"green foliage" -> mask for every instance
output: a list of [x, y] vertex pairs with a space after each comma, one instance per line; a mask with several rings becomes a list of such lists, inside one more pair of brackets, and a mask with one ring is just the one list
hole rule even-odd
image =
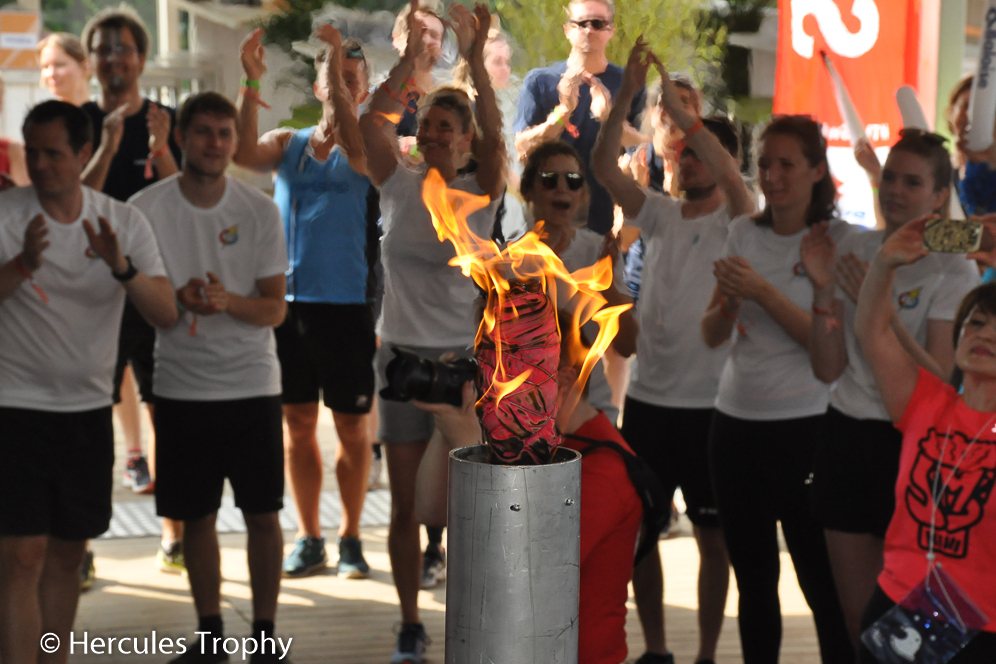
[[157, 52], [157, 17], [156, 0], [131, 0], [125, 4], [120, 0], [41, 0], [44, 29], [53, 32], [59, 31], [79, 35], [89, 18], [105, 7], [127, 4], [133, 7], [141, 17], [150, 36], [150, 54]]
[[[707, 80], [721, 55], [726, 33], [725, 27], [711, 25], [704, 0], [622, 0], [616, 2], [616, 32], [607, 50], [608, 60], [623, 65], [637, 37], [642, 34], [669, 71], [687, 73], [700, 85]], [[526, 70], [567, 58], [570, 48], [561, 27], [566, 21], [566, 0], [493, 0], [504, 27], [516, 43], [516, 63], [519, 69]]]
[[[738, 106], [737, 117], [744, 121], [751, 121], [740, 115], [740, 110], [743, 105], [743, 99], [750, 96], [750, 49], [726, 44], [723, 50], [722, 59], [722, 86], [714, 91], [714, 97], [733, 98], [737, 99]], [[730, 32], [755, 32], [759, 29], [767, 8], [775, 7], [775, 0], [728, 0], [725, 6], [715, 8], [711, 11], [710, 24], [713, 29], [726, 29]]]

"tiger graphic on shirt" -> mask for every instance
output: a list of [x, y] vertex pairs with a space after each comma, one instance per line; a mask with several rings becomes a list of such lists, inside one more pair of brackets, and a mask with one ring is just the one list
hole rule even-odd
[[[942, 433], [932, 427], [918, 443], [918, 452], [910, 474], [910, 483], [905, 494], [905, 502], [909, 515], [919, 524], [918, 545], [925, 551], [930, 550], [932, 518], [933, 517], [933, 551], [953, 558], [964, 558], [969, 551], [971, 529], [981, 521], [996, 480], [996, 440], [975, 440], [958, 431]], [[933, 494], [937, 496], [936, 515], [934, 508]]]

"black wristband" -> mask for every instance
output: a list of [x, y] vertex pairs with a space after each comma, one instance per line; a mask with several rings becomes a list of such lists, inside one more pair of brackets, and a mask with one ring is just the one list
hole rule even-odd
[[122, 274], [115, 273], [112, 269], [111, 273], [112, 277], [116, 280], [123, 283], [130, 281], [138, 274], [138, 270], [133, 263], [130, 256], [125, 256], [129, 268]]

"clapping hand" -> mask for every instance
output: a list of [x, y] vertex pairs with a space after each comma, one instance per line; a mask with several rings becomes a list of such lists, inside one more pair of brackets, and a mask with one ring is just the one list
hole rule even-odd
[[714, 261], [714, 274], [717, 280], [717, 285], [721, 293], [728, 298], [737, 298], [753, 300], [759, 299], [769, 285], [767, 281], [757, 273], [745, 258], [738, 256], [731, 256]]
[[149, 149], [150, 153], [154, 154], [158, 153], [165, 148], [168, 142], [171, 122], [170, 114], [158, 104], [150, 102], [146, 118], [149, 136]]
[[248, 80], [259, 81], [267, 71], [265, 59], [265, 50], [261, 43], [264, 32], [262, 28], [258, 28], [251, 33], [243, 42], [240, 49], [240, 57], [243, 70]]
[[128, 261], [122, 253], [117, 236], [106, 218], [98, 217], [99, 234], [94, 228], [91, 222], [87, 219], [83, 219], [83, 227], [91, 248], [111, 269], [114, 274], [124, 274], [128, 269]]
[[820, 290], [832, 286], [835, 279], [836, 246], [834, 240], [828, 233], [829, 223], [824, 221], [814, 225], [808, 233], [803, 236], [800, 246], [800, 253], [801, 261], [806, 273], [816, 289]]
[[24, 242], [21, 257], [21, 263], [25, 270], [32, 272], [36, 271], [42, 264], [42, 253], [51, 243], [45, 239], [48, 231], [43, 214], [37, 214], [29, 223], [25, 231]]

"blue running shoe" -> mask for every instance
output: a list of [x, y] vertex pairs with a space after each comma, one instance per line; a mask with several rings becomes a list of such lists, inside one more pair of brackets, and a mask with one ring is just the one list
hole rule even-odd
[[320, 573], [328, 566], [328, 558], [325, 548], [325, 538], [317, 538], [310, 536], [304, 536], [296, 539], [294, 549], [286, 558], [283, 563], [283, 576], [287, 578], [303, 577]]
[[339, 538], [338, 542], [339, 550], [339, 560], [337, 570], [337, 577], [347, 579], [363, 579], [368, 578], [370, 570], [369, 566], [365, 560], [362, 551], [362, 542], [357, 538]]

